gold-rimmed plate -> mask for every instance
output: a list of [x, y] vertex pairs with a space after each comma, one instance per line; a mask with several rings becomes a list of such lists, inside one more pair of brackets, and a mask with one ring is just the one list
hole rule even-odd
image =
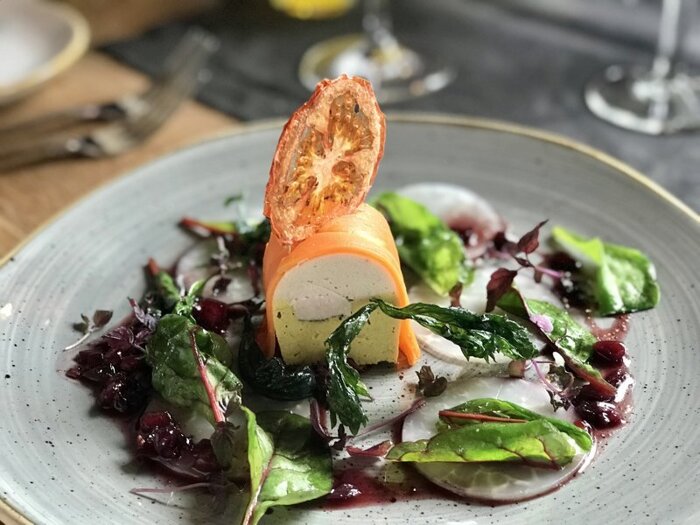
[[[263, 523], [472, 523], [477, 525], [503, 523], [588, 524], [595, 515], [609, 523], [696, 523], [700, 517], [700, 472], [697, 467], [700, 432], [700, 363], [696, 324], [700, 314], [696, 263], [700, 250], [700, 226], [697, 215], [631, 169], [601, 153], [559, 137], [504, 124], [447, 117], [398, 115], [389, 120], [386, 152], [376, 183], [378, 191], [431, 180], [463, 185], [480, 193], [520, 231], [544, 218], [586, 234], [641, 248], [656, 262], [663, 295], [658, 309], [635, 316], [627, 339], [637, 383], [631, 422], [614, 435], [588, 469], [560, 490], [531, 502], [495, 507], [461, 504], [436, 498], [401, 501], [388, 505], [330, 511], [315, 507], [276, 511]], [[193, 510], [150, 503], [129, 493], [130, 488], [162, 484], [146, 470], [134, 469], [124, 438], [109, 419], [94, 415], [92, 398], [85, 388], [65, 378], [66, 356], [59, 350], [75, 339], [69, 323], [98, 308], [115, 308], [115, 320], [127, 312], [126, 296], [138, 296], [142, 290], [140, 268], [149, 256], [171, 263], [192, 241], [175, 226], [182, 215], [221, 218], [232, 212], [223, 206], [224, 197], [242, 191], [254, 216], [259, 211], [270, 162], [282, 124], [276, 123], [211, 140], [164, 157], [95, 192], [38, 233], [0, 267], [0, 387], [3, 391], [0, 406], [0, 499], [17, 514], [35, 523], [104, 523], [231, 522], [227, 515], [208, 516], [205, 503]], [[386, 402], [393, 396], [378, 384], [372, 391], [376, 403]], [[12, 525], [16, 520], [9, 514], [0, 517]]]

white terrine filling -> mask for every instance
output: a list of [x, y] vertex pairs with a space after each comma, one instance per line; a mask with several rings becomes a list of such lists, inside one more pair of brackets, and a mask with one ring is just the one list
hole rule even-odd
[[[319, 257], [302, 263], [285, 274], [277, 285], [272, 302], [274, 326], [283, 358], [289, 364], [313, 363], [324, 360], [324, 342], [340, 322], [376, 296], [395, 304], [397, 298], [395, 284], [388, 271], [374, 260], [354, 254], [335, 254]], [[359, 364], [372, 364], [382, 362], [396, 362], [398, 353], [399, 322], [375, 310], [364, 329], [352, 344], [349, 356]]]

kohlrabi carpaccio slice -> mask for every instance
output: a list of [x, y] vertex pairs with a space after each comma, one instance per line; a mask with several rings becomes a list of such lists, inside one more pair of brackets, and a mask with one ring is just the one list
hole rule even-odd
[[[414, 463], [417, 470], [432, 482], [458, 495], [476, 500], [498, 503], [517, 502], [545, 494], [561, 486], [585, 466], [594, 452], [594, 448], [588, 453], [580, 451], [570, 464], [559, 470], [536, 468], [522, 465], [489, 463], [477, 464], [451, 463]], [[403, 426], [402, 441], [415, 441], [429, 438], [436, 434], [436, 425], [439, 410], [450, 408], [472, 399], [483, 398], [494, 398], [507, 400], [544, 415], [571, 421], [575, 420], [574, 414], [560, 409], [555, 413], [550, 404], [548, 394], [541, 384], [521, 379], [488, 377], [480, 378], [463, 378], [453, 382], [441, 396], [427, 399], [426, 405], [406, 418]]]
[[473, 242], [466, 248], [470, 257], [480, 256], [484, 252], [487, 242], [497, 233], [505, 228], [505, 221], [484, 198], [471, 191], [459, 186], [443, 183], [435, 183], [431, 182], [408, 185], [395, 192], [401, 195], [407, 197], [425, 206], [431, 212], [440, 218], [450, 227], [462, 230], [471, 230]]
[[203, 297], [213, 298], [224, 303], [228, 303], [247, 300], [254, 296], [254, 291], [250, 280], [245, 269], [235, 269], [230, 271], [225, 275], [232, 280], [224, 292], [215, 294], [213, 288], [217, 278], [211, 276], [216, 272], [216, 268], [211, 265], [211, 256], [217, 252], [216, 242], [212, 240], [205, 240], [196, 244], [181, 256], [176, 266], [176, 276], [185, 288], [189, 288], [193, 283], [199, 280], [208, 280], [202, 293]]

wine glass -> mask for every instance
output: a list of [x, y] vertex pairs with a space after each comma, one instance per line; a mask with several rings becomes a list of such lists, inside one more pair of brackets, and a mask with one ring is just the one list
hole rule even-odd
[[333, 78], [343, 73], [365, 77], [371, 82], [380, 102], [395, 102], [420, 96], [442, 89], [455, 78], [455, 70], [440, 62], [436, 57], [404, 47], [394, 36], [387, 0], [364, 0], [363, 34], [345, 35], [321, 42], [308, 49], [302, 58], [299, 69], [299, 76], [303, 85], [312, 90], [319, 81], [325, 78]]
[[683, 131], [700, 130], [700, 77], [693, 78], [684, 72], [679, 60], [679, 51], [692, 19], [696, 0], [663, 0], [656, 55], [650, 67], [635, 65], [631, 66], [611, 65], [585, 86], [585, 101], [589, 109], [598, 117], [622, 128], [653, 135], [671, 134]]

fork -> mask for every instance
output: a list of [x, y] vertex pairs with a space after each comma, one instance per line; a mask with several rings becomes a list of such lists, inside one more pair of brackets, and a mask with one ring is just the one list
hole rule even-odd
[[99, 158], [118, 155], [135, 147], [155, 132], [180, 105], [188, 97], [196, 90], [200, 82], [204, 81], [202, 70], [208, 58], [218, 47], [218, 42], [214, 37], [199, 28], [189, 31], [169, 58], [164, 75], [153, 86], [142, 95], [125, 97], [118, 102], [95, 106], [99, 111], [108, 113], [118, 106], [122, 116], [116, 121], [85, 134], [51, 136], [31, 144], [0, 151], [0, 173], [23, 166], [40, 162], [75, 157]]
[[[104, 121], [112, 121], [131, 116], [138, 111], [162, 90], [164, 86], [169, 84], [184, 64], [192, 50], [195, 43], [194, 35], [203, 31], [194, 28], [181, 41], [172, 53], [166, 58], [164, 68], [151, 85], [145, 92], [136, 94], [129, 94], [115, 101], [88, 104], [57, 111], [5, 127], [0, 127], [0, 144], [6, 143], [10, 141], [16, 142], [25, 135], [34, 136], [39, 133], [45, 133], [58, 130], [73, 125], [81, 123]], [[1, 151], [8, 148], [0, 148]]]

